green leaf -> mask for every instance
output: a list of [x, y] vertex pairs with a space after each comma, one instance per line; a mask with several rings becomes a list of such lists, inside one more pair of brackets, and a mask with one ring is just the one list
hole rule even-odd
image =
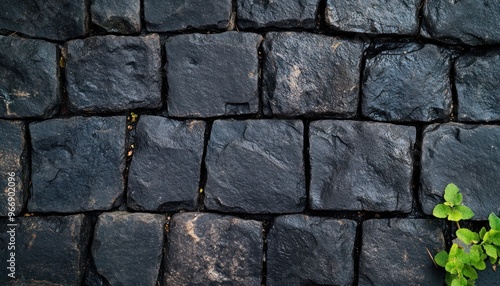
[[450, 261], [446, 263], [445, 268], [446, 271], [452, 274], [457, 274], [463, 267], [463, 263], [462, 263], [458, 261]]
[[488, 256], [496, 259], [498, 258], [497, 249], [492, 245], [484, 244], [483, 247], [485, 251]]
[[452, 209], [452, 211], [448, 216], [448, 220], [453, 221], [460, 221], [462, 218], [462, 214], [458, 211], [456, 209]]
[[454, 280], [457, 276], [448, 272], [446, 272], [445, 279], [445, 281], [447, 285], [451, 285], [453, 278]]
[[473, 211], [469, 208], [468, 207], [463, 205], [459, 205], [454, 208], [462, 214], [462, 219], [465, 220], [472, 218], [474, 215]]
[[489, 217], [488, 218], [491, 229], [496, 230], [500, 230], [500, 218], [493, 213], [490, 213]]
[[443, 204], [439, 204], [435, 206], [433, 210], [433, 215], [438, 218], [446, 218], [452, 211], [452, 209], [450, 207]]
[[455, 184], [451, 183], [446, 186], [444, 196], [445, 201], [452, 203], [454, 205], [460, 205], [462, 201], [463, 198], [461, 194], [460, 193], [459, 189]]
[[492, 244], [499, 246], [500, 246], [500, 230], [497, 230], [491, 229], [487, 232], [486, 232], [483, 238], [483, 243], [487, 243]]
[[484, 261], [485, 260], [479, 260], [479, 262], [475, 263], [471, 263], [471, 265], [475, 267], [478, 270], [482, 270], [486, 269], [486, 265]]
[[465, 228], [461, 228], [456, 231], [456, 236], [465, 243], [469, 245], [473, 242], [475, 243], [479, 242], [480, 239], [479, 234], [476, 233], [470, 230]]
[[445, 251], [440, 251], [435, 255], [434, 259], [437, 265], [442, 266], [440, 267], [445, 267], [448, 260], [448, 253]]
[[474, 279], [474, 280], [478, 278], [478, 275], [475, 269], [469, 265], [464, 265], [463, 274], [465, 276], [469, 278]]
[[487, 231], [485, 227], [482, 227], [479, 233], [481, 240], [482, 240], [484, 236]]
[[458, 277], [454, 279], [453, 278], [451, 285], [452, 286], [467, 286], [467, 280], [463, 277]]

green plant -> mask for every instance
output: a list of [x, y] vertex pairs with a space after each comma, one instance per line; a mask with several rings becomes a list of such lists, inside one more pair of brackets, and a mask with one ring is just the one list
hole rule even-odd
[[475, 285], [475, 281], [478, 277], [477, 270], [484, 270], [486, 266], [485, 260], [489, 258], [494, 271], [498, 262], [500, 266], [500, 218], [493, 213], [490, 214], [488, 218], [490, 228], [488, 231], [484, 226], [478, 233], [465, 228], [460, 227], [459, 221], [472, 218], [474, 214], [472, 210], [462, 204], [463, 197], [458, 187], [454, 184], [448, 184], [445, 189], [444, 196], [445, 202], [441, 204], [436, 205], [433, 211], [434, 216], [440, 218], [446, 218], [457, 223], [456, 239], [453, 240], [453, 244], [448, 252], [444, 251], [440, 251], [435, 255], [434, 260], [437, 265], [444, 267], [446, 271], [446, 284], [453, 286], [462, 286]]

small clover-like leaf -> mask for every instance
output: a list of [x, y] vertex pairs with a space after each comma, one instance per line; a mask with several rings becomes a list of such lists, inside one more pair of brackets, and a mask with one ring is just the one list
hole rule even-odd
[[482, 240], [484, 236], [487, 231], [485, 227], [482, 227], [479, 233], [481, 240]]
[[491, 229], [496, 230], [500, 230], [500, 218], [493, 213], [490, 213], [489, 217], [488, 218], [489, 224], [491, 228]]
[[451, 207], [443, 204], [439, 204], [435, 206], [433, 210], [433, 215], [438, 218], [446, 218], [452, 211]]
[[474, 232], [470, 230], [465, 228], [461, 228], [456, 231], [456, 236], [465, 243], [469, 245], [472, 243], [476, 243], [479, 242], [480, 239], [479, 234]]
[[448, 253], [445, 251], [440, 251], [435, 255], [434, 259], [437, 265], [442, 266], [440, 267], [445, 267], [448, 260]]
[[499, 246], [500, 246], [500, 230], [495, 230], [491, 229], [487, 232], [486, 232], [483, 238], [483, 243], [487, 243], [492, 244]]
[[452, 183], [451, 183], [446, 186], [444, 196], [445, 201], [452, 203], [454, 205], [460, 205], [462, 201], [463, 198], [461, 194], [460, 193], [458, 186]]
[[452, 211], [448, 216], [448, 220], [453, 221], [460, 221], [462, 219], [462, 215], [458, 210], [454, 209], [452, 209]]
[[462, 219], [465, 220], [472, 218], [474, 215], [473, 211], [469, 208], [467, 206], [461, 205], [459, 205], [454, 208], [462, 214]]
[[451, 286], [467, 286], [467, 280], [463, 277], [458, 277], [454, 279], [453, 279], [451, 283]]
[[485, 260], [481, 260], [475, 263], [471, 263], [471, 265], [475, 267], [478, 270], [484, 270], [486, 269], [486, 265], [484, 261]]
[[496, 259], [498, 258], [497, 249], [492, 245], [484, 244], [483, 247], [485, 251], [488, 256], [493, 258]]
[[478, 278], [478, 275], [476, 271], [472, 266], [468, 265], [464, 265], [463, 274], [465, 276], [471, 279], [475, 279], [474, 280]]

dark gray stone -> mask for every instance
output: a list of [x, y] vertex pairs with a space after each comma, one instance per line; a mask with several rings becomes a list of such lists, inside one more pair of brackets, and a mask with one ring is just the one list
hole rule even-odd
[[185, 116], [194, 117], [203, 117], [227, 115], [254, 114], [258, 112], [258, 48], [262, 39], [260, 35], [249, 33], [228, 32], [220, 34], [193, 34], [176, 36], [167, 39], [166, 46], [169, 93], [168, 99], [168, 112], [170, 116], [179, 117]]
[[454, 183], [460, 188], [463, 196], [463, 203], [475, 212], [474, 220], [487, 220], [488, 215], [492, 212], [500, 214], [500, 200], [498, 194], [500, 187], [499, 175], [500, 171], [500, 126], [485, 125], [481, 126], [450, 123], [451, 124], [432, 125], [425, 129], [422, 150], [421, 184], [420, 199], [424, 213], [431, 214], [436, 204], [443, 202], [444, 190], [447, 184]]
[[[15, 238], [15, 249], [8, 250], [8, 243], [10, 243], [10, 234], [6, 232], [11, 230], [6, 221], [0, 220], [0, 256], [2, 260], [2, 274], [0, 280], [0, 285], [49, 285], [53, 286], [66, 285], [82, 285], [88, 258], [88, 248], [91, 230], [90, 219], [81, 213], [77, 215], [36, 217], [16, 217]], [[15, 280], [6, 275], [11, 272], [4, 268], [7, 258], [11, 251], [15, 252]]]
[[85, 35], [88, 31], [87, 23], [88, 17], [86, 10], [87, 0], [62, 1], [54, 0], [36, 0], [30, 1], [2, 0], [0, 3], [0, 30], [8, 30], [22, 33], [30, 36], [62, 41], [73, 38]]
[[388, 47], [372, 58], [367, 59], [363, 82], [362, 114], [372, 119], [382, 121], [422, 121], [426, 122], [447, 119], [451, 113], [452, 103], [452, 97], [451, 86], [449, 77], [451, 62], [449, 53], [439, 47], [432, 45], [407, 44], [403, 46], [394, 48]]
[[211, 1], [201, 0], [144, 0], [144, 13], [146, 26], [148, 31], [162, 32], [169, 31], [175, 31], [193, 28], [198, 29], [225, 29], [229, 28], [232, 9], [232, 0], [226, 0]]
[[56, 45], [39, 40], [34, 40], [11, 36], [8, 37], [0, 36], [0, 118], [50, 117], [56, 113], [58, 109], [60, 100], [59, 89], [58, 50]]
[[446, 249], [443, 231], [443, 222], [438, 220], [416, 219], [374, 219], [363, 222], [363, 229], [362, 248], [360, 256], [359, 281], [359, 286], [370, 285], [443, 285], [445, 271], [443, 269], [435, 267], [426, 249], [434, 255], [438, 252]]
[[201, 121], [176, 121], [156, 116], [142, 116], [137, 125], [137, 135], [136, 146], [129, 173], [128, 182], [128, 205], [134, 209], [154, 211], [169, 211], [183, 209], [194, 210], [197, 205], [200, 177], [200, 168], [202, 159], [204, 144], [205, 123]]
[[113, 1], [99, 0], [92, 0], [91, 9], [91, 13], [92, 23], [107, 32], [110, 32], [126, 34], [137, 33], [141, 31], [140, 6], [140, 0], [117, 0]]
[[305, 176], [303, 156], [303, 125], [301, 121], [271, 120], [251, 120], [241, 121], [219, 120], [214, 122], [210, 139], [208, 145], [206, 161], [207, 179], [205, 190], [205, 203], [208, 209], [229, 212], [254, 213], [281, 213], [300, 212], [304, 210], [306, 197], [305, 184]]
[[353, 257], [356, 232], [356, 222], [349, 220], [339, 220], [328, 218], [312, 217], [304, 215], [289, 215], [277, 217], [267, 237], [267, 285], [351, 285], [354, 280], [354, 262]]
[[264, 45], [264, 49], [266, 56], [264, 67], [263, 89], [264, 111], [266, 115], [280, 115], [293, 116], [305, 114], [311, 115], [332, 114], [343, 117], [352, 117], [356, 115], [359, 99], [360, 64], [363, 52], [363, 44], [358, 41], [344, 40], [337, 38], [307, 33], [284, 32], [286, 33], [268, 33]]
[[110, 209], [118, 203], [124, 189], [124, 178], [122, 173], [125, 167], [125, 139], [126, 117], [75, 117], [67, 119], [55, 119], [29, 124], [32, 143], [32, 185], [31, 196], [28, 206], [29, 211], [38, 212], [72, 212]]
[[155, 286], [157, 283], [162, 256], [164, 233], [165, 217], [161, 215], [141, 213], [114, 212], [100, 215], [97, 222], [92, 247], [92, 254], [97, 271], [112, 285], [148, 285]]
[[242, 28], [258, 28], [269, 27], [292, 28], [296, 28], [300, 27], [305, 28], [314, 28], [316, 24], [316, 13], [319, 1], [317, 0], [303, 0], [281, 1], [244, 0], [237, 0], [237, 24]]
[[360, 33], [383, 34], [414, 35], [418, 34], [419, 30], [419, 21], [418, 17], [420, 4], [421, 0], [379, 0], [357, 1], [331, 0], [327, 0], [326, 13], [326, 22], [331, 28], [336, 30]]
[[500, 43], [500, 13], [500, 6], [497, 0], [472, 0], [458, 1], [425, 1], [425, 5], [423, 9], [422, 30], [422, 35], [446, 42], [451, 43], [462, 43], [470, 45], [495, 44]]
[[310, 204], [311, 208], [321, 210], [350, 210], [410, 212], [412, 207], [412, 193], [411, 189], [413, 168], [413, 148], [416, 138], [416, 129], [411, 126], [401, 126], [384, 123], [324, 120], [312, 122], [310, 126], [310, 161], [311, 167]]
[[166, 267], [165, 285], [260, 285], [263, 253], [263, 231], [262, 224], [257, 221], [240, 219], [235, 217], [206, 213], [180, 213], [173, 216], [170, 226], [167, 243], [168, 252], [165, 263]]
[[458, 58], [455, 64], [455, 81], [458, 97], [458, 119], [462, 121], [496, 121], [500, 120], [500, 86], [500, 53], [496, 52], [483, 55], [465, 55]]
[[81, 40], [74, 40], [66, 43], [64, 50], [66, 59], [66, 72], [67, 86], [70, 108], [74, 111], [85, 111], [96, 112], [119, 111], [137, 108], [161, 108], [161, 64], [160, 41], [159, 36], [154, 34], [141, 37], [105, 36], [92, 37]]

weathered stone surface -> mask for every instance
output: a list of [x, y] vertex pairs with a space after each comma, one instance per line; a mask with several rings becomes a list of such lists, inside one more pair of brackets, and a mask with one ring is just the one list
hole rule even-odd
[[372, 119], [382, 121], [423, 121], [427, 122], [446, 118], [451, 114], [452, 96], [449, 76], [450, 70], [450, 55], [443, 49], [433, 45], [408, 44], [400, 47], [386, 47], [375, 57], [367, 59], [363, 82], [362, 114]]
[[54, 119], [30, 124], [30, 130], [32, 142], [32, 185], [31, 196], [28, 206], [29, 211], [40, 212], [73, 212], [95, 210], [107, 210], [113, 207], [115, 203], [119, 201], [124, 189], [124, 179], [122, 173], [125, 167], [125, 139], [126, 117], [74, 117], [67, 119]]
[[500, 6], [497, 1], [491, 0], [467, 0], [463, 1], [426, 1], [423, 10], [424, 16], [422, 20], [422, 34], [427, 37], [431, 37], [445, 42], [454, 43], [464, 43], [470, 45], [493, 44], [500, 43], [500, 13]]
[[0, 199], [3, 203], [0, 206], [0, 216], [6, 216], [10, 213], [14, 215], [18, 215], [24, 207], [28, 195], [27, 190], [28, 183], [29, 178], [27, 144], [25, 136], [26, 130], [25, 123], [18, 121], [12, 121], [0, 120], [0, 134], [1, 142], [0, 149], [0, 170], [2, 170], [0, 174]]
[[465, 55], [458, 58], [455, 64], [455, 82], [458, 95], [458, 119], [462, 121], [491, 121], [500, 120], [500, 86], [499, 77], [500, 79], [500, 53], [489, 53], [485, 55]]
[[283, 33], [268, 33], [264, 45], [266, 57], [264, 65], [263, 94], [265, 115], [279, 115], [294, 116], [304, 114], [332, 114], [344, 117], [351, 117], [356, 115], [359, 99], [359, 83], [361, 58], [363, 53], [363, 44], [358, 41], [344, 40], [327, 36], [304, 33], [287, 32]]
[[92, 245], [92, 254], [97, 271], [112, 285], [156, 285], [158, 278], [162, 255], [165, 219], [163, 215], [140, 213], [114, 212], [100, 215], [96, 225], [94, 239]]
[[205, 190], [205, 203], [208, 209], [229, 212], [258, 213], [282, 213], [299, 212], [304, 209], [306, 197], [305, 184], [305, 175], [303, 157], [303, 125], [301, 121], [271, 120], [250, 120], [242, 121], [218, 120], [213, 123], [211, 136], [208, 146], [206, 159], [207, 179]]
[[440, 268], [436, 268], [430, 259], [426, 248], [433, 254], [445, 249], [445, 243], [442, 221], [421, 219], [374, 219], [363, 222], [363, 228], [362, 249], [360, 257], [359, 286], [366, 285], [443, 285], [445, 271]]
[[6, 264], [7, 257], [12, 250], [7, 249], [10, 238], [8, 231], [7, 220], [0, 221], [0, 255], [2, 259], [2, 273], [0, 280], [0, 285], [81, 285], [86, 269], [86, 264], [91, 226], [89, 218], [82, 214], [77, 215], [38, 217], [20, 217], [16, 218], [17, 227], [15, 227], [15, 280], [7, 276], [7, 269], [3, 268]]
[[165, 285], [260, 285], [263, 253], [263, 245], [262, 226], [260, 222], [251, 220], [245, 220], [234, 217], [205, 213], [180, 213], [173, 216], [170, 226], [167, 243], [168, 252], [165, 263], [166, 267]]
[[356, 222], [349, 220], [337, 220], [328, 218], [312, 217], [304, 215], [289, 215], [277, 217], [267, 237], [267, 285], [352, 285], [354, 278], [354, 264], [353, 255], [356, 232]]
[[292, 28], [302, 27], [305, 28], [314, 28], [316, 23], [316, 13], [319, 1], [317, 0], [303, 0], [281, 1], [266, 1], [244, 0], [237, 0], [237, 22], [239, 27], [246, 28], [258, 28], [269, 27]]
[[336, 30], [361, 33], [384, 34], [414, 35], [418, 34], [419, 28], [419, 21], [418, 19], [419, 7], [421, 0], [379, 0], [357, 1], [327, 0], [326, 13], [326, 23], [332, 28]]
[[144, 0], [144, 13], [147, 30], [158, 32], [183, 30], [188, 28], [205, 29], [225, 29], [229, 27], [232, 8], [232, 0], [207, 1], [203, 0]]
[[65, 44], [67, 85], [70, 107], [73, 111], [88, 111], [95, 112], [118, 111], [136, 108], [161, 108], [161, 57], [159, 36], [155, 34], [142, 37], [101, 36], [71, 41]]
[[141, 116], [136, 128], [137, 132], [136, 146], [130, 169], [128, 180], [128, 205], [134, 209], [154, 211], [169, 211], [183, 209], [193, 210], [197, 207], [198, 190], [200, 179], [200, 169], [204, 145], [205, 122], [199, 121], [176, 121], [156, 116]]
[[6, 30], [19, 32], [31, 36], [63, 41], [72, 38], [82, 36], [88, 32], [86, 6], [87, 0], [64, 1], [52, 0], [36, 0], [30, 1], [2, 0], [0, 3], [0, 30]]
[[499, 175], [500, 171], [500, 126], [485, 125], [480, 126], [451, 123], [449, 124], [438, 124], [432, 125], [425, 129], [422, 150], [421, 184], [420, 199], [424, 213], [431, 214], [435, 204], [442, 203], [445, 186], [449, 183], [454, 183], [461, 189], [464, 204], [471, 208], [475, 212], [474, 220], [487, 220], [488, 215], [492, 212], [500, 214], [500, 200], [498, 194], [500, 187]]
[[323, 120], [310, 123], [310, 161], [311, 167], [310, 204], [311, 208], [321, 210], [356, 210], [410, 212], [412, 205], [411, 183], [413, 168], [412, 152], [416, 137], [416, 129], [411, 126], [401, 126], [383, 123]]
[[91, 13], [92, 23], [101, 28], [105, 31], [126, 34], [137, 33], [141, 30], [140, 7], [140, 0], [117, 0], [113, 1], [97, 0], [92, 0], [91, 9]]
[[56, 45], [43, 41], [10, 36], [11, 37], [0, 36], [0, 118], [50, 117], [55, 114], [59, 106], [59, 73], [57, 65], [58, 59], [58, 53]]
[[484, 285], [488, 286], [489, 285], [493, 286], [497, 285], [500, 280], [500, 271], [498, 271], [498, 264], [497, 266], [497, 270], [495, 271], [493, 270], [490, 262], [486, 262], [486, 269], [483, 271], [478, 272], [479, 276], [477, 280], [476, 281], [476, 285]]
[[203, 117], [225, 115], [252, 114], [258, 112], [258, 47], [262, 39], [260, 35], [249, 33], [227, 32], [220, 34], [205, 35], [201, 34], [180, 35], [167, 39], [166, 46], [169, 93], [168, 99], [168, 112], [170, 116], [180, 117], [184, 116], [197, 117]]

